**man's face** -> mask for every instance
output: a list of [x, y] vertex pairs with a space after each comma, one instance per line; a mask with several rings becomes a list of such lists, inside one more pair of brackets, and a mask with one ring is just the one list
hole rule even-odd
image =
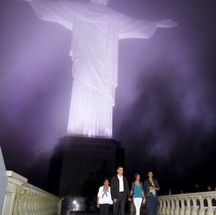
[[119, 175], [123, 175], [123, 168], [121, 167], [117, 169], [118, 176]]
[[92, 3], [96, 3], [101, 4], [106, 6], [108, 4], [108, 0], [91, 0]]

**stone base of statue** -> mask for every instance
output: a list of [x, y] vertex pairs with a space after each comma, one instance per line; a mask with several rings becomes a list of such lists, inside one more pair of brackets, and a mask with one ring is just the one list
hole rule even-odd
[[116, 172], [117, 166], [124, 166], [124, 150], [121, 146], [120, 142], [112, 139], [79, 137], [75, 136], [68, 136], [61, 138], [54, 150], [52, 155], [49, 172], [48, 187], [49, 191], [64, 198], [63, 207], [67, 207], [67, 211], [75, 211], [94, 210], [96, 203], [96, 198], [99, 186], [102, 186], [104, 178], [111, 178]]

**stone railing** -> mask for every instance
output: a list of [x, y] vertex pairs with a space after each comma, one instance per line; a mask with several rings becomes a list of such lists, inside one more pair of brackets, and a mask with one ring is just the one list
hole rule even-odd
[[159, 200], [158, 215], [216, 215], [216, 190], [211, 192], [193, 193], [174, 195], [161, 196], [158, 198]]
[[12, 171], [7, 171], [8, 180], [3, 207], [2, 214], [3, 215], [56, 215], [60, 214], [61, 206], [61, 198], [53, 195], [43, 190], [28, 183], [28, 180], [24, 177]]

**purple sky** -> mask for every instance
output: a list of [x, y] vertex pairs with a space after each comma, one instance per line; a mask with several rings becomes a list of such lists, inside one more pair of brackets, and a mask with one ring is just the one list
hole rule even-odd
[[[203, 1], [185, 0], [180, 1], [166, 0], [161, 1], [143, 0], [110, 0], [110, 7], [136, 18], [154, 20], [160, 20], [166, 18], [171, 18], [179, 23], [178, 27], [170, 29], [159, 29], [150, 40], [132, 39], [123, 40], [119, 42], [119, 85], [116, 91], [116, 105], [114, 109], [114, 138], [121, 141], [126, 150], [126, 164], [130, 175], [137, 171], [143, 172], [150, 168], [154, 169], [161, 181], [165, 181], [168, 173], [170, 178], [174, 180], [178, 178], [193, 182], [201, 171], [207, 174], [214, 167], [213, 162], [216, 151], [216, 73], [216, 0]], [[49, 154], [58, 139], [66, 134], [71, 88], [71, 60], [68, 54], [71, 41], [71, 32], [56, 24], [39, 20], [34, 13], [28, 3], [17, 0], [7, 0], [0, 3], [0, 114], [0, 141], [7, 168], [18, 172], [36, 181], [34, 177], [30, 176], [32, 171], [37, 171], [37, 165], [38, 161], [44, 160], [44, 166], [48, 165]], [[207, 180], [216, 180], [216, 176], [212, 171]], [[43, 171], [39, 180], [43, 181], [47, 171]], [[204, 184], [213, 182], [199, 181]], [[209, 168], [202, 168], [203, 164]]]

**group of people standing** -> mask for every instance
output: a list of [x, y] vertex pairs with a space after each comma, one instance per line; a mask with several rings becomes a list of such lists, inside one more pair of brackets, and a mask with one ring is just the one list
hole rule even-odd
[[160, 189], [159, 183], [153, 176], [153, 172], [151, 171], [148, 172], [148, 178], [144, 181], [144, 185], [140, 180], [141, 177], [139, 173], [135, 173], [134, 181], [131, 186], [130, 190], [127, 178], [123, 174], [123, 167], [119, 166], [117, 169], [117, 174], [111, 178], [111, 185], [109, 186], [109, 178], [104, 179], [103, 185], [99, 189], [97, 197], [97, 206], [100, 210], [101, 215], [109, 215], [109, 206], [113, 203], [113, 211], [114, 215], [125, 215], [125, 206], [126, 200], [133, 201], [136, 211], [136, 215], [140, 215], [141, 204], [146, 204], [148, 215], [157, 215], [157, 193]]

